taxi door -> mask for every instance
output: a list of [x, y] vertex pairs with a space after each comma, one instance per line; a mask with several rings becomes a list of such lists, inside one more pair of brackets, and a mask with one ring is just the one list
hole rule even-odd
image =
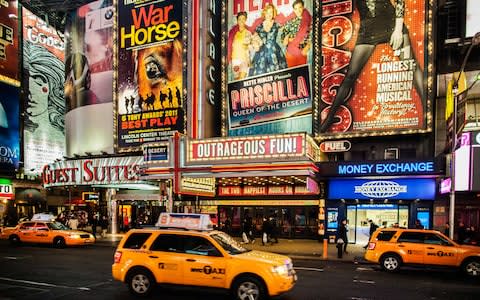
[[34, 229], [35, 223], [33, 222], [26, 222], [22, 224], [21, 223], [19, 230], [18, 229], [18, 234], [22, 242], [35, 242], [35, 237], [34, 235], [35, 231], [35, 227]]
[[49, 243], [53, 242], [53, 239], [50, 239], [51, 232], [46, 223], [41, 222], [37, 222], [35, 225], [35, 231], [33, 235], [34, 241], [37, 243]]
[[182, 244], [182, 239], [178, 235], [170, 234], [159, 234], [151, 246], [149, 253], [146, 254], [147, 263], [157, 279], [158, 283], [183, 284], [183, 268], [184, 260], [182, 256], [183, 249]]
[[425, 233], [425, 241], [426, 249], [425, 260], [425, 264], [434, 265], [455, 266], [457, 262], [458, 258], [458, 253], [455, 245], [446, 239], [439, 235], [434, 233]]
[[396, 252], [400, 254], [404, 263], [419, 264], [424, 264], [425, 249], [424, 238], [424, 233], [420, 232], [413, 232], [405, 231], [407, 232], [402, 232], [397, 240], [396, 247]]
[[184, 284], [189, 285], [216, 287], [220, 288], [225, 287], [226, 275], [226, 260], [221, 253], [207, 238], [199, 236], [192, 236], [184, 235], [184, 249], [185, 253], [184, 276]]

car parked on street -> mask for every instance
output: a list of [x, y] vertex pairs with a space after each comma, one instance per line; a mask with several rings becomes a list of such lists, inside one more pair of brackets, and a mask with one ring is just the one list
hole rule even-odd
[[162, 213], [157, 224], [161, 226], [155, 228], [133, 229], [126, 233], [115, 252], [112, 273], [114, 279], [126, 283], [131, 293], [140, 296], [145, 296], [151, 293], [157, 284], [168, 284], [217, 288], [231, 291], [234, 299], [249, 299], [258, 300], [284, 293], [292, 289], [297, 279], [291, 259], [287, 256], [266, 252], [246, 250], [226, 233], [210, 229], [212, 224], [208, 215], [194, 214], [170, 214]]
[[86, 245], [95, 243], [95, 237], [91, 234], [85, 231], [73, 230], [58, 222], [52, 221], [41, 221], [34, 220], [23, 222], [14, 227], [7, 227], [3, 229], [0, 235], [0, 239], [8, 239], [12, 245], [18, 245], [22, 243], [28, 243], [51, 244], [59, 248], [67, 246]]
[[480, 247], [476, 246], [464, 245], [458, 244], [439, 232], [434, 230], [391, 228], [382, 228], [376, 230], [372, 235], [365, 255], [365, 259], [371, 262], [378, 263], [386, 271], [392, 272], [396, 271], [403, 265], [420, 265], [450, 267], [459, 268], [467, 275], [473, 277], [480, 277]]

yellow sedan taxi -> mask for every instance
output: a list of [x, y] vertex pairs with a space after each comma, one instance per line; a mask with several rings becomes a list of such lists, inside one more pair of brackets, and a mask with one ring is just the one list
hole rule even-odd
[[371, 238], [365, 256], [366, 260], [380, 264], [385, 271], [393, 272], [398, 270], [403, 264], [418, 265], [426, 265], [448, 267], [460, 268], [466, 275], [474, 277], [480, 277], [480, 247], [476, 246], [462, 245], [458, 244], [439, 232], [434, 230], [392, 228], [391, 228], [376, 229]]
[[251, 299], [258, 300], [284, 293], [290, 290], [294, 287], [297, 277], [293, 267], [292, 261], [289, 257], [272, 253], [247, 250], [240, 245], [232, 238], [224, 232], [208, 229], [209, 216], [198, 214], [163, 214], [159, 217], [159, 222], [162, 227], [130, 230], [119, 244], [114, 256], [114, 262], [112, 266], [112, 274], [114, 279], [126, 283], [133, 294], [143, 296], [150, 294], [157, 284], [168, 284], [209, 287], [225, 289], [230, 291], [234, 299]]
[[9, 240], [12, 245], [17, 245], [21, 243], [30, 243], [51, 244], [60, 248], [67, 246], [82, 245], [92, 244], [95, 242], [95, 238], [92, 234], [83, 231], [73, 230], [58, 222], [52, 221], [27, 221], [19, 223], [16, 227], [10, 228], [5, 228], [1, 233], [0, 238]]

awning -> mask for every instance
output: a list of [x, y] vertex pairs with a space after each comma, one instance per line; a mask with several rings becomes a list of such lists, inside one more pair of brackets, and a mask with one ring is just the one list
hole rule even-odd
[[39, 190], [31, 188], [27, 189], [21, 189], [17, 188], [16, 190], [15, 197], [15, 203], [28, 204], [34, 204], [42, 202], [46, 202], [46, 199]]

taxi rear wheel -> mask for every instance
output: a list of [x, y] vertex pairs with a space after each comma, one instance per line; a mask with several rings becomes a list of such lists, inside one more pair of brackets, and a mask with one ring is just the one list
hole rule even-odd
[[381, 266], [385, 271], [392, 272], [397, 272], [401, 265], [401, 260], [399, 256], [395, 254], [385, 254], [381, 259]]
[[54, 246], [58, 248], [64, 248], [66, 244], [65, 241], [65, 239], [61, 237], [56, 237], [53, 242]]
[[13, 235], [9, 237], [9, 240], [11, 244], [12, 245], [16, 246], [20, 244], [20, 242], [21, 242], [19, 237], [17, 235]]
[[141, 269], [133, 270], [129, 273], [127, 280], [129, 289], [131, 293], [137, 296], [147, 296], [151, 293], [155, 286], [155, 281], [152, 276], [148, 271]]
[[480, 277], [480, 259], [469, 259], [463, 263], [463, 265], [462, 269], [464, 273], [465, 274], [470, 277], [476, 277], [476, 278]]
[[236, 279], [232, 287], [232, 291], [234, 299], [241, 300], [260, 300], [265, 298], [265, 287], [263, 283], [258, 279], [252, 276], [247, 276]]

